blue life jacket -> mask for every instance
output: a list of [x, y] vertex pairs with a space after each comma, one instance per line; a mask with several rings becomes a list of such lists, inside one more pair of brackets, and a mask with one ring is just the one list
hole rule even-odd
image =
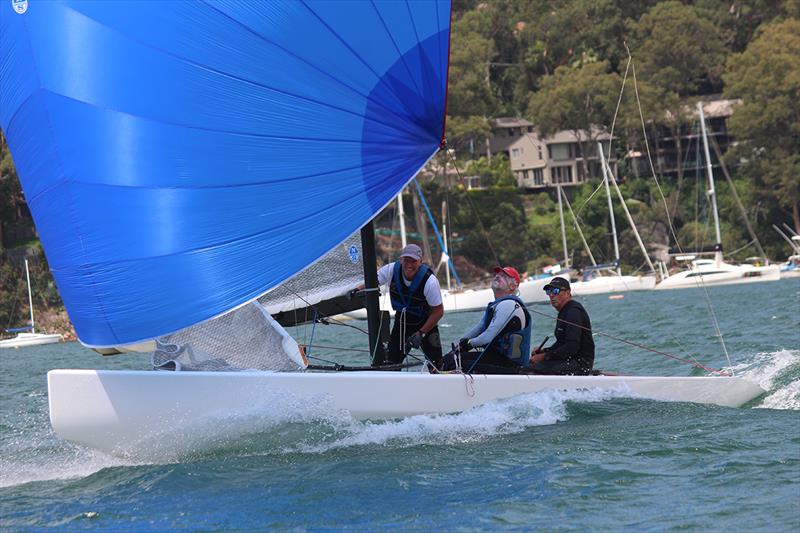
[[407, 287], [403, 279], [402, 268], [400, 261], [394, 263], [393, 275], [390, 284], [390, 296], [393, 309], [397, 312], [401, 311], [405, 309], [406, 314], [417, 318], [421, 320], [426, 319], [430, 316], [431, 309], [424, 294], [424, 289], [428, 279], [433, 273], [431, 269], [425, 264], [421, 265], [410, 285]]
[[509, 331], [502, 330], [499, 335], [492, 340], [486, 347], [484, 351], [491, 348], [524, 367], [528, 367], [530, 358], [530, 348], [532, 325], [531, 316], [521, 299], [513, 295], [509, 295], [488, 304], [482, 319], [482, 327], [485, 332], [494, 317], [496, 305], [505, 300], [513, 300], [522, 308], [525, 318], [525, 325], [520, 329]]

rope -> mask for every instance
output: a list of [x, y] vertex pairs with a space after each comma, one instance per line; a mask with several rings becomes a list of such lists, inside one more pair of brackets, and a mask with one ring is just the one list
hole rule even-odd
[[695, 361], [691, 361], [687, 359], [671, 354], [631, 341], [602, 332], [597, 331], [577, 323], [572, 322], [531, 308], [529, 311], [545, 317], [551, 318], [564, 323], [578, 327], [589, 332], [609, 338], [616, 341], [649, 351], [690, 365], [704, 370], [708, 372], [728, 376], [732, 376], [732, 372], [707, 367]]
[[[646, 129], [638, 89], [638, 85], [635, 70], [635, 64], [631, 63], [636, 100], [643, 131], [643, 136], [649, 163], [653, 178], [656, 184], [667, 215], [668, 224], [673, 238], [679, 251], [683, 254], [683, 249], [677, 236], [667, 202], [657, 177], [653, 163], [648, 140], [647, 139]], [[724, 337], [720, 329], [719, 324], [713, 309], [708, 291], [702, 276], [696, 276], [696, 284], [703, 289], [708, 309], [712, 319], [712, 323], [718, 337], [724, 353], [730, 367], [732, 367], [731, 359], [724, 340]], [[626, 42], [624, 44], [630, 58], [633, 58]], [[728, 375], [733, 375], [731, 371]]]

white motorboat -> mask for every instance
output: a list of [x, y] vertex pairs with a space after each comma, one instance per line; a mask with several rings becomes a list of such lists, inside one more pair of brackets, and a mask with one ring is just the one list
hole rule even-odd
[[747, 264], [743, 265], [733, 265], [723, 261], [720, 228], [713, 173], [708, 146], [708, 142], [702, 103], [698, 103], [697, 106], [701, 128], [709, 187], [708, 194], [711, 201], [711, 208], [714, 221], [716, 242], [713, 253], [714, 259], [697, 259], [693, 256], [681, 254], [678, 258], [691, 261], [689, 269], [670, 275], [657, 284], [656, 289], [660, 290], [759, 282], [768, 281], [776, 281], [780, 279], [780, 269], [779, 265], [756, 266]]
[[0, 340], [0, 348], [18, 348], [41, 345], [56, 343], [61, 341], [61, 335], [57, 334], [29, 333], [21, 332], [11, 339]]
[[327, 412], [344, 411], [356, 419], [385, 419], [459, 412], [498, 399], [550, 390], [600, 389], [617, 391], [637, 397], [671, 401], [692, 402], [738, 407], [756, 398], [764, 392], [760, 387], [740, 378], [726, 377], [579, 376], [485, 375], [467, 376], [459, 374], [435, 375], [417, 372], [378, 372], [374, 371], [327, 373], [117, 371], [78, 370], [52, 370], [47, 374], [51, 424], [58, 435], [70, 441], [113, 454], [124, 455], [151, 447], [152, 442], [183, 435], [194, 436], [203, 445], [200, 428], [223, 424], [230, 435], [243, 434], [253, 430], [253, 416], [257, 417], [259, 406], [286, 406], [287, 411], [310, 403]]
[[571, 290], [574, 295], [579, 296], [619, 292], [646, 290], [651, 290], [657, 285], [655, 276], [610, 275], [609, 275], [604, 276], [598, 276], [589, 280], [571, 283]]
[[61, 341], [62, 337], [58, 334], [54, 334], [36, 333], [35, 328], [31, 286], [28, 263], [26, 258], [25, 263], [26, 276], [30, 314], [30, 326], [26, 327], [9, 330], [11, 332], [18, 332], [15, 337], [8, 339], [0, 340], [0, 348], [18, 348], [56, 343]]
[[760, 266], [746, 265], [734, 265], [713, 259], [693, 259], [689, 269], [669, 276], [656, 285], [657, 290], [692, 288], [708, 286], [749, 283], [780, 280], [781, 274], [779, 265]]

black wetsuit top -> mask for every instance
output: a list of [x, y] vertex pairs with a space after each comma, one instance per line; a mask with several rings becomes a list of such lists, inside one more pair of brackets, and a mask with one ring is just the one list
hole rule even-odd
[[537, 365], [533, 369], [544, 373], [585, 375], [590, 373], [594, 364], [595, 348], [591, 331], [591, 324], [588, 314], [581, 304], [574, 300], [569, 300], [559, 312], [555, 330], [556, 342], [550, 347], [544, 349], [545, 359], [541, 366]]

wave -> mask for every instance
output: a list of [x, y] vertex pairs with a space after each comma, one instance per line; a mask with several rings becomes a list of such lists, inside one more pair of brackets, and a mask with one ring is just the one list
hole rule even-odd
[[421, 415], [386, 421], [359, 421], [343, 411], [332, 411], [325, 405], [311, 402], [288, 409], [286, 403], [267, 401], [255, 405], [248, 413], [232, 416], [220, 415], [187, 425], [176, 421], [170, 430], [151, 435], [112, 456], [57, 439], [46, 420], [35, 427], [36, 436], [30, 435], [30, 426], [24, 444], [14, 456], [0, 458], [0, 488], [42, 481], [85, 478], [107, 468], [179, 463], [233, 456], [316, 454], [377, 444], [397, 448], [425, 445], [449, 445], [481, 441], [492, 437], [522, 432], [532, 427], [550, 425], [567, 420], [569, 403], [591, 403], [633, 396], [627, 389], [611, 390], [589, 389], [568, 391], [543, 391], [490, 402], [457, 414]]
[[758, 384], [768, 392], [756, 407], [760, 408], [800, 410], [800, 350], [784, 349], [774, 352], [760, 352], [751, 361], [734, 366], [733, 371], [738, 376]]

